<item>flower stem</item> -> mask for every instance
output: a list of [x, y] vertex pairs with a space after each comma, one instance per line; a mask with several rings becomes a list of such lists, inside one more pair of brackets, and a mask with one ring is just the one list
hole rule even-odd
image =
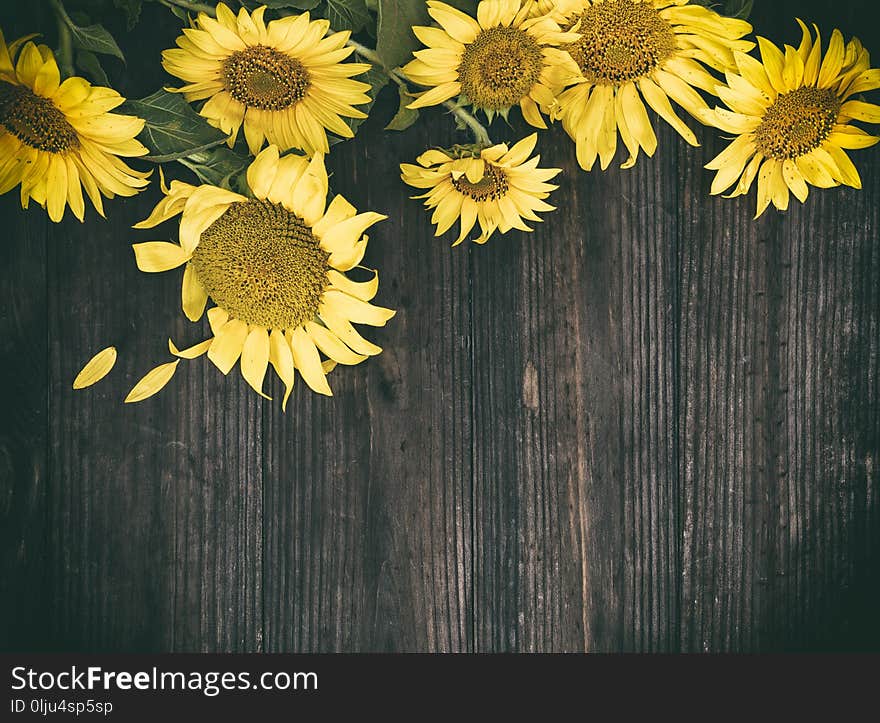
[[197, 2], [191, 2], [188, 0], [157, 0], [163, 5], [170, 8], [177, 7], [188, 11], [205, 13], [213, 17], [216, 16], [216, 12], [213, 6]]
[[74, 75], [73, 48], [71, 31], [69, 26], [70, 20], [60, 0], [50, 0], [56, 19], [59, 46], [58, 53], [59, 68], [63, 76], [68, 77]]
[[[481, 145], [488, 146], [492, 144], [486, 128], [478, 121], [476, 117], [451, 100], [447, 100], [441, 104], [455, 115], [463, 124], [469, 128], [476, 142]], [[374, 65], [382, 68], [395, 83], [406, 89], [413, 81], [405, 75], [401, 68], [389, 69], [379, 55], [372, 49], [356, 41], [350, 39], [347, 44], [355, 49], [357, 53]]]

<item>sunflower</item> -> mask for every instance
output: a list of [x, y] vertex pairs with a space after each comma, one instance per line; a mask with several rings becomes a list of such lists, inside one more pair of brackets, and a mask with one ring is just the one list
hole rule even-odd
[[[202, 318], [209, 296], [217, 305], [206, 311], [213, 337], [182, 351], [169, 340], [171, 354], [188, 360], [204, 354], [226, 375], [240, 358], [241, 375], [261, 395], [266, 370], [270, 363], [286, 386], [282, 407], [286, 407], [297, 369], [309, 387], [320, 394], [332, 395], [325, 375], [338, 363], [353, 365], [382, 350], [361, 337], [350, 322], [383, 326], [396, 312], [369, 303], [378, 290], [378, 274], [368, 281], [354, 281], [344, 274], [359, 264], [367, 246], [366, 228], [386, 217], [373, 212], [357, 213], [354, 207], [338, 194], [327, 207], [328, 179], [322, 154], [316, 152], [311, 161], [293, 154], [281, 158], [277, 147], [271, 144], [256, 157], [246, 174], [254, 199], [210, 185], [194, 186], [177, 181], [162, 189], [166, 194], [149, 217], [135, 228], [150, 228], [180, 213], [180, 244], [158, 241], [134, 244], [138, 267], [144, 272], [161, 272], [185, 265], [182, 283], [182, 308], [192, 322]], [[126, 401], [139, 401], [160, 390], [176, 370], [177, 361], [156, 367], [132, 391]], [[328, 357], [322, 363], [319, 351]]]
[[524, 231], [532, 231], [523, 219], [538, 222], [542, 220], [536, 212], [552, 211], [556, 208], [543, 201], [557, 186], [548, 183], [561, 169], [538, 168], [539, 156], [528, 159], [536, 144], [537, 134], [533, 133], [510, 148], [504, 143], [481, 149], [469, 146], [457, 146], [448, 151], [431, 149], [416, 158], [419, 165], [401, 164], [402, 179], [411, 186], [430, 190], [416, 198], [425, 198], [425, 207], [434, 209], [431, 221], [436, 227], [435, 236], [442, 235], [460, 218], [460, 232], [453, 246], [460, 244], [478, 221], [482, 233], [473, 241], [484, 244], [497, 228], [502, 234], [513, 228]]
[[805, 24], [798, 20], [802, 30], [802, 39], [798, 48], [785, 46], [784, 52], [768, 40], [759, 37], [762, 62], [744, 54], [736, 53], [738, 73], [727, 73], [727, 84], [719, 86], [718, 94], [731, 110], [716, 107], [707, 120], [737, 138], [705, 167], [717, 171], [711, 189], [712, 195], [721, 193], [737, 183], [729, 197], [747, 194], [757, 176], [758, 182], [756, 219], [772, 202], [778, 210], [787, 210], [790, 190], [801, 203], [808, 197], [808, 185], [825, 188], [843, 184], [857, 188], [861, 187], [860, 175], [844, 150], [872, 147], [879, 139], [850, 124], [851, 120], [880, 124], [880, 106], [854, 99], [852, 95], [880, 88], [880, 69], [870, 69], [870, 55], [856, 38], [845, 45], [841, 33], [835, 29], [823, 58], [818, 27], [815, 42]]
[[559, 0], [553, 14], [563, 28], [576, 28], [581, 39], [565, 47], [579, 66], [581, 73], [575, 85], [562, 93], [552, 111], [552, 118], [561, 120], [565, 130], [576, 143], [578, 163], [584, 170], [591, 170], [598, 156], [603, 171], [615, 156], [618, 132], [630, 155], [622, 167], [628, 168], [635, 164], [640, 148], [651, 157], [656, 149], [657, 140], [646, 110], [645, 102], [691, 145], [699, 145], [695, 135], [678, 116], [670, 103], [670, 98], [699, 120], [708, 107], [695, 87], [714, 94], [717, 81], [706, 70], [705, 65], [722, 72], [734, 67], [734, 51], [749, 51], [755, 44], [739, 39], [752, 29], [746, 21], [722, 17], [710, 9], [683, 0]]
[[325, 37], [330, 23], [325, 19], [311, 20], [308, 12], [264, 23], [265, 6], [249, 13], [242, 7], [237, 16], [223, 3], [216, 6], [216, 20], [201, 12], [191, 28], [186, 28], [176, 42], [179, 48], [163, 51], [163, 65], [168, 72], [187, 82], [180, 90], [190, 102], [208, 99], [199, 113], [228, 136], [228, 144], [232, 146], [242, 125], [250, 152], [256, 156], [266, 141], [284, 151], [295, 147], [310, 153], [329, 151], [326, 129], [344, 138], [352, 138], [353, 132], [342, 118], [365, 118], [366, 114], [352, 106], [371, 101], [365, 93], [372, 86], [350, 78], [371, 69], [368, 63], [342, 63], [354, 50], [346, 45], [351, 32], [337, 32]]
[[68, 204], [80, 222], [84, 217], [83, 187], [98, 212], [103, 215], [102, 197], [131, 196], [148, 184], [147, 174], [133, 170], [118, 158], [144, 155], [149, 151], [135, 139], [145, 122], [137, 117], [108, 113], [126, 100], [111, 88], [95, 87], [79, 76], [61, 81], [59, 69], [52, 52], [46, 45], [36, 45], [25, 36], [7, 45], [0, 31], [0, 195], [20, 184], [22, 208], [27, 208], [31, 198], [46, 208], [52, 221], [60, 221]]
[[506, 118], [511, 107], [518, 104], [526, 121], [534, 127], [547, 128], [538, 106], [550, 107], [557, 93], [579, 73], [568, 54], [553, 46], [575, 40], [576, 34], [562, 33], [557, 23], [549, 17], [529, 17], [534, 4], [531, 0], [521, 6], [519, 0], [482, 0], [477, 7], [475, 19], [444, 3], [428, 0], [428, 12], [441, 27], [412, 27], [415, 34], [428, 48], [414, 53], [415, 58], [402, 69], [413, 82], [430, 88], [407, 107], [418, 108], [438, 104], [457, 96], [459, 103], [483, 110], [491, 122], [496, 112]]

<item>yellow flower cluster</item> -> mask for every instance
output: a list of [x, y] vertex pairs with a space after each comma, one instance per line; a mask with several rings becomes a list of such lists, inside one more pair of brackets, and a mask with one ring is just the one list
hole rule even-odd
[[[880, 86], [880, 70], [871, 69], [869, 54], [855, 38], [846, 45], [836, 29], [823, 56], [818, 29], [814, 40], [804, 23], [801, 45], [782, 49], [759, 37], [760, 61], [749, 54], [756, 44], [745, 38], [752, 26], [689, 0], [481, 0], [473, 17], [437, 0], [428, 0], [429, 13], [438, 26], [413, 28], [425, 47], [402, 69], [409, 79], [426, 88], [409, 107], [416, 108], [443, 103], [462, 113], [467, 105], [490, 120], [518, 106], [527, 124], [546, 129], [545, 117], [558, 121], [575, 144], [578, 164], [586, 171], [610, 166], [620, 141], [628, 153], [622, 168], [634, 166], [641, 150], [651, 157], [658, 146], [648, 109], [652, 110], [690, 145], [698, 145], [697, 136], [677, 112], [676, 105], [697, 121], [736, 135], [734, 142], [706, 166], [717, 172], [711, 193], [720, 193], [736, 184], [731, 195], [745, 194], [758, 178], [758, 216], [772, 203], [781, 210], [787, 209], [789, 191], [803, 202], [809, 186], [860, 185], [858, 173], [844, 150], [871, 146], [879, 139], [850, 124], [852, 120], [880, 123], [880, 107], [852, 97]], [[424, 153], [415, 165], [401, 164], [403, 180], [414, 187], [430, 189], [422, 196], [440, 235], [453, 224], [456, 212], [463, 222], [458, 244], [478, 217], [482, 233], [474, 241], [484, 243], [493, 230], [525, 229], [521, 219], [539, 220], [533, 211], [553, 208], [542, 202], [551, 188], [545, 183], [548, 171], [507, 161], [505, 166], [495, 161], [496, 147], [485, 142]], [[721, 100], [728, 108], [710, 107], [705, 95]]]
[[[790, 193], [803, 203], [811, 187], [861, 186], [860, 175], [845, 151], [869, 147], [880, 140], [854, 123], [880, 123], [880, 108], [861, 96], [880, 87], [880, 75], [861, 43], [834, 30], [823, 53], [821, 34], [800, 21], [801, 43], [779, 47], [763, 37], [748, 41], [751, 25], [691, 0], [481, 0], [470, 15], [438, 0], [426, 0], [427, 13], [435, 24], [411, 28], [422, 46], [402, 68], [380, 68], [401, 87], [402, 113], [443, 104], [474, 137], [473, 143], [430, 149], [400, 167], [402, 180], [418, 190], [439, 236], [458, 224], [455, 246], [476, 232], [474, 243], [483, 244], [497, 232], [526, 231], [554, 208], [548, 201], [560, 168], [542, 168], [535, 150], [539, 134], [556, 120], [573, 143], [577, 164], [585, 171], [608, 168], [622, 145], [624, 169], [633, 166], [642, 152], [652, 157], [658, 146], [651, 111], [672, 127], [689, 145], [698, 146], [697, 134], [680, 113], [732, 136], [730, 144], [705, 167], [715, 172], [711, 194], [746, 195], [757, 181], [757, 218], [772, 204], [787, 210]], [[346, 274], [361, 266], [368, 240], [365, 230], [385, 216], [370, 211], [360, 213], [339, 194], [331, 198], [324, 158], [331, 148], [328, 136], [353, 137], [352, 123], [365, 118], [371, 85], [363, 80], [371, 64], [351, 61], [353, 52], [379, 66], [383, 58], [342, 32], [333, 32], [327, 19], [296, 12], [265, 21], [266, 7], [234, 12], [223, 3], [198, 14], [161, 58], [165, 69], [184, 84], [170, 90], [194, 104], [207, 130], [253, 157], [241, 189], [160, 179], [164, 197], [138, 229], [179, 217], [178, 240], [134, 244], [136, 263], [146, 273], [182, 268], [182, 311], [194, 323], [207, 316], [208, 339], [182, 349], [169, 340], [171, 360], [153, 369], [132, 389], [126, 401], [144, 400], [169, 383], [180, 361], [204, 355], [225, 375], [238, 364], [245, 381], [261, 395], [270, 365], [283, 383], [282, 409], [287, 404], [297, 373], [314, 392], [331, 395], [327, 374], [338, 364], [355, 365], [382, 350], [359, 335], [352, 323], [383, 326], [395, 312], [371, 303], [378, 290], [378, 273], [369, 269], [356, 281]], [[0, 194], [19, 187], [23, 208], [32, 200], [45, 208], [52, 221], [61, 221], [67, 207], [82, 222], [85, 212], [84, 193], [102, 216], [104, 198], [135, 195], [148, 184], [149, 172], [132, 169], [123, 159], [148, 155], [144, 119], [112, 112], [126, 100], [115, 91], [74, 76], [63, 78], [53, 51], [28, 36], [8, 43], [0, 32]], [[510, 121], [514, 108], [535, 132], [513, 143], [492, 143], [483, 122]], [[74, 381], [75, 389], [91, 385], [112, 371], [118, 352], [111, 346], [94, 356]]]

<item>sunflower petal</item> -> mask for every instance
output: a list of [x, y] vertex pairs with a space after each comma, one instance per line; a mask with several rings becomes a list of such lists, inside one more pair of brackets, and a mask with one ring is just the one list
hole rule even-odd
[[111, 346], [104, 349], [92, 357], [82, 369], [73, 381], [72, 389], [81, 389], [92, 385], [104, 378], [112, 369], [116, 362], [117, 358], [117, 351], [115, 347]]
[[124, 403], [132, 403], [139, 402], [156, 394], [169, 382], [175, 373], [180, 360], [177, 360], [172, 362], [160, 365], [149, 372], [135, 385], [126, 397]]

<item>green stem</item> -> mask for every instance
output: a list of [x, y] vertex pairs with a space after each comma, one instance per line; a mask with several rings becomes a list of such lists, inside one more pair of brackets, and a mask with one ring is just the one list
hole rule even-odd
[[[408, 90], [408, 86], [412, 82], [400, 68], [389, 69], [379, 55], [372, 49], [356, 41], [350, 39], [347, 44], [355, 49], [357, 53], [374, 65], [383, 69], [396, 84]], [[476, 117], [451, 100], [441, 103], [470, 129], [476, 142], [481, 145], [490, 146], [492, 142], [485, 127], [478, 121]]]
[[163, 5], [170, 8], [176, 7], [193, 12], [201, 12], [209, 15], [215, 18], [216, 14], [215, 7], [203, 3], [195, 2], [190, 2], [187, 0], [157, 0]]
[[57, 27], [59, 48], [58, 54], [59, 68], [63, 76], [68, 77], [74, 75], [73, 49], [72, 36], [71, 31], [69, 26], [72, 22], [66, 12], [60, 0], [49, 0], [55, 14]]

